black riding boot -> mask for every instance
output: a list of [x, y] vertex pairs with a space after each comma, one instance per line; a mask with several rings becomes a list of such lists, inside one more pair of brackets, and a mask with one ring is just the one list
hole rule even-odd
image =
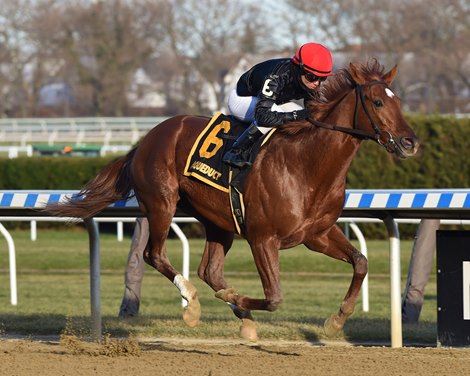
[[249, 151], [253, 144], [264, 134], [257, 128], [256, 124], [252, 123], [238, 138], [232, 146], [232, 148], [225, 154], [223, 158], [223, 162], [234, 167], [243, 168], [247, 166], [251, 166]]

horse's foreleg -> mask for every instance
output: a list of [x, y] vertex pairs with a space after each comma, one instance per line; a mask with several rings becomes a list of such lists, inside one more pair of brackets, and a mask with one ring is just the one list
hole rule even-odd
[[[216, 297], [219, 297], [219, 291], [226, 291], [234, 289], [228, 289], [228, 285], [224, 278], [224, 263], [225, 257], [232, 244], [234, 236], [232, 232], [225, 231], [211, 224], [205, 224], [207, 238], [202, 259], [198, 269], [198, 275], [204, 281], [216, 292]], [[228, 303], [234, 313], [241, 321], [240, 336], [251, 341], [257, 340], [257, 336], [256, 329], [253, 318], [250, 311], [243, 311], [235, 305]]]
[[322, 253], [336, 259], [350, 263], [353, 267], [353, 276], [348, 290], [340, 306], [338, 313], [331, 316], [325, 322], [324, 327], [326, 335], [330, 337], [337, 335], [344, 326], [346, 320], [353, 313], [363, 280], [366, 275], [368, 270], [367, 259], [355, 248], [351, 244], [344, 235], [338, 226], [334, 226], [328, 233], [326, 238], [316, 239], [304, 243], [308, 248]]
[[250, 310], [262, 310], [273, 311], [277, 309], [282, 302], [282, 295], [280, 285], [279, 254], [279, 245], [273, 241], [258, 242], [254, 241], [251, 245], [254, 260], [260, 276], [265, 295], [265, 299], [256, 299], [241, 295], [232, 289], [222, 290], [218, 292], [216, 296], [226, 301], [235, 305], [243, 311]]
[[205, 224], [206, 236], [206, 241], [202, 258], [198, 270], [198, 276], [205, 282], [215, 291], [227, 288], [227, 284], [224, 278], [224, 265], [225, 257], [229, 250], [233, 242], [233, 233], [221, 229], [212, 224]]

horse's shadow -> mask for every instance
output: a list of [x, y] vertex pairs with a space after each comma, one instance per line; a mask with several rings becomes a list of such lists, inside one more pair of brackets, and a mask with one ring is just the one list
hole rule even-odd
[[[336, 337], [330, 338], [325, 335], [323, 331], [323, 325], [326, 317], [297, 317], [278, 321], [274, 318], [268, 319], [269, 325], [273, 325], [281, 327], [286, 322], [298, 324], [298, 332], [306, 342], [316, 346], [324, 346], [334, 342], [343, 342], [352, 345], [370, 346], [381, 345], [388, 346], [391, 342], [391, 334], [390, 330], [391, 324], [390, 319], [357, 317], [352, 316], [346, 323], [343, 329]], [[436, 321], [428, 321], [422, 320], [415, 324], [403, 324], [402, 331], [404, 344], [430, 346], [436, 346], [437, 330], [437, 325]]]
[[[260, 330], [261, 344], [247, 344], [243, 340], [239, 340], [240, 345], [249, 345], [254, 351], [269, 352], [273, 351], [280, 355], [295, 355], [295, 353], [274, 350], [270, 350], [264, 342], [273, 342], [269, 335], [263, 336], [263, 326], [268, 325], [270, 330], [294, 324], [293, 333], [297, 332], [304, 342], [317, 346], [324, 346], [333, 341], [345, 342], [351, 345], [389, 345], [391, 340], [390, 325], [390, 319], [386, 319], [359, 317], [351, 317], [336, 338], [327, 338], [322, 331], [324, 317], [308, 317], [303, 316], [293, 318], [259, 317], [256, 322]], [[0, 334], [4, 337], [22, 337], [31, 338], [44, 336], [51, 337], [70, 334], [85, 338], [89, 337], [91, 332], [90, 318], [86, 316], [68, 316], [60, 314], [35, 314], [21, 315], [10, 313], [2, 313], [0, 317]], [[178, 322], [182, 320], [179, 315], [163, 314], [161, 315], [143, 315], [122, 320], [112, 315], [103, 316], [103, 332], [114, 337], [128, 338], [133, 336], [142, 328], [155, 326], [156, 321]], [[437, 338], [437, 321], [428, 321], [422, 320], [415, 324], [403, 324], [403, 344], [417, 345], [436, 346]], [[238, 327], [238, 323], [236, 319], [211, 316], [203, 319], [202, 323], [207, 328], [222, 322], [228, 331], [233, 330], [233, 335]], [[178, 351], [167, 347], [164, 340], [153, 344], [157, 350], [166, 351]], [[200, 338], [207, 338], [206, 330], [202, 327]], [[187, 336], [183, 333], [183, 337]]]

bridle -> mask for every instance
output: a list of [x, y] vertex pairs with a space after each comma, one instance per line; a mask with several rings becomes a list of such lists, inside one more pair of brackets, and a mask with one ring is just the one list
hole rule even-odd
[[[391, 153], [395, 152], [398, 147], [391, 134], [387, 131], [380, 129], [372, 117], [365, 103], [363, 88], [375, 85], [382, 85], [389, 86], [383, 81], [372, 81], [364, 84], [356, 84], [355, 88], [356, 96], [353, 124], [353, 128], [352, 128], [329, 124], [312, 119], [308, 119], [309, 122], [318, 127], [331, 130], [338, 131], [352, 135], [360, 139], [370, 139], [375, 141], [384, 147], [387, 151]], [[357, 128], [358, 120], [357, 120], [359, 109], [359, 105], [361, 105], [375, 133], [372, 133]], [[383, 135], [385, 135], [385, 141], [381, 140]]]

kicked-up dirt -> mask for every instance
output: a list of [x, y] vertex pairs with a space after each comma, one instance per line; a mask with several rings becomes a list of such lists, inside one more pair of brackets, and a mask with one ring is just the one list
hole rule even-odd
[[247, 376], [278, 375], [284, 376], [317, 375], [381, 375], [470, 375], [470, 349], [406, 347], [397, 349], [378, 346], [354, 346], [344, 343], [311, 344], [306, 342], [261, 341], [255, 344], [232, 341], [189, 340], [185, 339], [163, 339], [142, 341], [105, 339], [101, 344], [85, 342], [71, 336], [64, 336], [59, 340], [0, 340], [0, 375], [16, 376], [95, 375], [105, 376], [128, 375], [202, 376], [239, 375]]

